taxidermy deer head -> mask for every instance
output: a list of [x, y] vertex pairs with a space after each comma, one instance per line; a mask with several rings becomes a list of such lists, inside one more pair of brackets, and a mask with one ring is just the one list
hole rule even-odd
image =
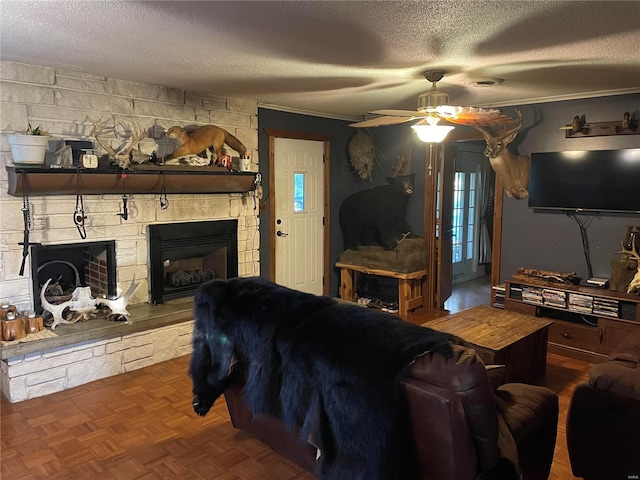
[[503, 185], [504, 189], [508, 196], [522, 199], [528, 197], [528, 184], [530, 159], [526, 156], [514, 154], [507, 149], [508, 144], [514, 140], [517, 134], [523, 125], [522, 116], [520, 111], [516, 110], [519, 120], [516, 126], [508, 130], [505, 125], [504, 131], [498, 135], [493, 135], [487, 130], [478, 126], [474, 126], [477, 130], [481, 132], [485, 139], [487, 145], [483, 155], [488, 157], [491, 165]]

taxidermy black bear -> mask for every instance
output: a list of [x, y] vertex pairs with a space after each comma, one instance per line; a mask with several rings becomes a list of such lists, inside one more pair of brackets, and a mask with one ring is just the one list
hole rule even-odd
[[415, 173], [405, 176], [387, 177], [388, 185], [380, 186], [357, 192], [346, 198], [340, 207], [339, 218], [344, 240], [345, 249], [356, 249], [360, 246], [375, 245], [381, 246], [388, 250], [395, 249], [399, 241], [412, 232], [406, 220], [407, 207], [408, 201], [414, 190]]

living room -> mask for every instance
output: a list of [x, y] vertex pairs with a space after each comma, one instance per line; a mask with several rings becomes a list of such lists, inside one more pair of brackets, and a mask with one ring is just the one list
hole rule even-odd
[[[114, 148], [129, 138], [118, 126], [138, 123], [148, 134], [138, 147], [146, 155], [176, 147], [163, 134], [172, 125], [211, 124], [222, 126], [236, 136], [251, 154], [251, 184], [243, 191], [212, 193], [167, 193], [168, 208], [162, 208], [162, 194], [125, 191], [84, 195], [86, 242], [115, 242], [118, 288], [122, 291], [140, 282], [129, 302], [131, 311], [156, 311], [165, 307], [153, 305], [147, 227], [158, 224], [230, 220], [237, 221], [237, 275], [270, 277], [274, 266], [275, 217], [269, 206], [273, 197], [268, 130], [330, 138], [327, 242], [323, 256], [326, 294], [338, 296], [341, 275], [334, 265], [344, 246], [338, 218], [341, 202], [353, 192], [384, 185], [399, 155], [406, 151], [409, 128], [406, 124], [368, 129], [378, 151], [371, 181], [360, 178], [351, 165], [347, 150], [356, 130], [348, 125], [360, 119], [343, 115], [319, 115], [316, 109], [284, 108], [243, 95], [225, 94], [225, 84], [196, 88], [105, 74], [98, 64], [75, 69], [73, 60], [60, 65], [6, 57], [0, 63], [2, 152], [0, 207], [4, 227], [0, 299], [29, 311], [39, 295], [27, 258], [27, 275], [20, 275], [24, 242], [23, 194], [9, 195], [11, 180], [7, 168], [12, 166], [8, 134], [38, 125], [56, 140], [94, 141], [93, 127], [107, 117], [115, 129], [108, 137]], [[137, 396], [163, 375], [161, 366], [170, 360], [168, 388], [186, 389], [186, 397], [174, 397], [181, 406], [180, 417], [191, 408], [185, 359], [191, 351], [192, 304], [184, 303], [166, 315], [167, 323], [154, 324], [150, 330], [114, 334], [111, 340], [84, 337], [76, 343], [51, 343], [52, 349], [46, 353], [25, 350], [3, 357], [3, 393], [16, 403], [11, 408], [28, 418], [27, 407], [35, 410], [48, 403], [72, 427], [82, 428], [81, 413], [73, 421], [67, 397], [53, 397], [83, 387], [86, 401], [94, 401], [111, 375], [139, 377], [141, 384], [128, 386], [123, 395]], [[579, 214], [592, 221], [587, 232], [590, 251], [587, 265], [580, 228], [565, 212], [533, 210], [526, 201], [503, 196], [498, 262], [491, 264], [494, 285], [509, 280], [519, 267], [576, 273], [579, 278], [609, 277], [628, 225], [640, 224], [638, 213]], [[509, 148], [524, 155], [571, 150], [620, 150], [640, 147], [640, 135], [566, 136], [566, 128], [578, 114], [590, 123], [620, 121], [626, 111], [639, 116], [640, 96], [636, 83], [604, 94], [501, 103], [500, 108], [508, 115], [522, 114], [524, 126]], [[32, 214], [28, 243], [48, 245], [81, 244], [85, 241], [73, 219], [79, 196], [30, 193], [27, 197]], [[254, 478], [313, 478], [253, 439], [233, 433], [227, 414], [217, 405], [196, 434], [201, 442], [209, 442], [207, 427], [214, 427], [224, 440], [239, 441], [227, 464], [207, 464], [214, 472], [233, 471], [240, 478], [253, 478], [230, 460], [244, 449], [264, 463]], [[429, 147], [413, 139], [410, 169], [416, 180], [406, 217], [413, 230], [424, 236]], [[40, 454], [34, 448], [26, 471], [3, 471], [11, 478], [25, 475], [66, 474], [51, 452]], [[137, 472], [155, 478], [174, 475], [201, 478], [184, 466], [150, 459], [151, 470]], [[29, 422], [7, 426], [3, 415], [3, 439], [8, 428], [26, 432]], [[109, 440], [97, 447], [99, 456], [109, 463]], [[452, 101], [463, 89], [452, 84], [447, 88], [446, 75], [440, 90], [451, 90]], [[457, 126], [456, 131], [467, 132], [484, 146], [472, 127]], [[76, 357], [72, 367], [62, 369], [61, 356]], [[554, 356], [556, 371], [562, 372], [562, 356]], [[107, 475], [136, 478], [134, 472], [117, 474], [110, 470]], [[59, 428], [39, 417], [45, 430]], [[636, 56], [625, 69], [637, 72]], [[126, 407], [140, 413], [145, 407], [140, 404]], [[54, 332], [62, 337], [67, 326], [61, 325]], [[91, 466], [76, 472], [98, 474]], [[590, 70], [574, 69], [577, 79]], [[586, 370], [591, 362], [575, 363]], [[486, 304], [490, 303], [490, 289], [486, 291]], [[141, 428], [153, 430], [153, 423]]]

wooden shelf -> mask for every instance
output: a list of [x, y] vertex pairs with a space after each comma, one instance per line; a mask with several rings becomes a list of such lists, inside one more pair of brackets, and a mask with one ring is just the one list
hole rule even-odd
[[62, 169], [30, 167], [7, 166], [8, 178], [8, 194], [14, 196], [22, 196], [25, 188], [29, 196], [69, 195], [84, 194], [92, 195], [109, 194], [161, 193], [163, 189], [166, 194], [187, 193], [201, 193], [205, 194], [222, 193], [240, 193], [255, 190], [257, 173], [253, 172], [233, 172], [221, 167], [199, 167], [147, 166], [130, 170], [66, 168]]
[[[573, 285], [542, 285], [515, 279], [505, 281], [505, 310], [553, 318], [554, 322], [549, 331], [549, 351], [595, 363], [603, 361], [615, 348], [618, 343], [631, 332], [640, 330], [640, 296], [603, 289]], [[604, 301], [608, 300], [617, 302], [618, 308], [617, 315], [608, 315], [596, 309], [590, 311], [579, 311], [569, 308], [568, 299], [572, 292], [596, 300]], [[565, 307], [544, 301], [528, 301], [523, 298], [520, 289], [524, 287], [532, 287], [537, 289], [564, 292], [567, 296]], [[588, 322], [583, 319], [590, 318]]]

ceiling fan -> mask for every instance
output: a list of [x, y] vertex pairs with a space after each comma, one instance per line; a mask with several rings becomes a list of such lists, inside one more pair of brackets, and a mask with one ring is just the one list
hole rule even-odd
[[[505, 115], [498, 109], [488, 109], [473, 107], [453, 106], [449, 105], [449, 95], [438, 90], [436, 83], [444, 77], [444, 71], [437, 70], [424, 72], [424, 77], [433, 84], [430, 89], [418, 97], [418, 107], [416, 111], [398, 110], [380, 110], [369, 112], [380, 116], [350, 124], [350, 126], [358, 128], [373, 127], [398, 124], [415, 120], [421, 121], [413, 127], [420, 126], [443, 127], [438, 125], [438, 121], [443, 120], [455, 124], [476, 126], [499, 126], [512, 124], [519, 121], [515, 118]], [[447, 132], [453, 127], [446, 127]]]

